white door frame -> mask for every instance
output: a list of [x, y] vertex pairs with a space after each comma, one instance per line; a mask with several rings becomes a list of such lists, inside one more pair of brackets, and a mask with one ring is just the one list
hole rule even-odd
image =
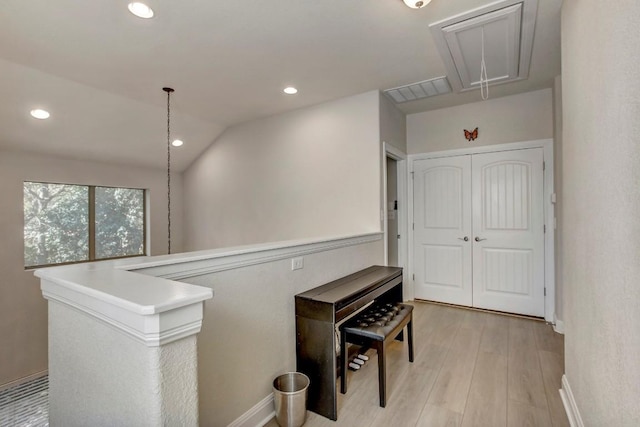
[[[547, 139], [500, 144], [426, 153], [408, 155], [408, 186], [407, 190], [408, 198], [408, 224], [413, 225], [414, 221], [413, 178], [414, 162], [418, 160], [464, 155], [534, 148], [543, 148], [543, 154], [545, 165], [544, 172], [544, 221], [546, 232], [544, 237], [545, 263], [545, 321], [553, 323], [555, 316], [555, 261], [554, 250], [555, 228], [555, 219], [553, 199], [555, 198], [554, 188], [553, 139]], [[407, 276], [405, 282], [405, 297], [414, 295], [415, 284], [413, 279], [414, 275], [414, 234], [410, 232], [407, 239], [408, 255], [406, 264]]]
[[403, 267], [403, 296], [405, 300], [414, 300], [413, 285], [409, 283], [408, 260], [408, 249], [409, 235], [407, 225], [409, 206], [407, 194], [407, 179], [408, 179], [406, 154], [394, 146], [384, 141], [382, 142], [382, 182], [383, 204], [381, 212], [383, 223], [384, 255], [384, 264], [388, 266], [388, 224], [387, 211], [388, 207], [387, 188], [387, 169], [386, 165], [387, 157], [394, 159], [397, 163], [397, 197], [400, 213], [405, 212], [405, 214], [397, 215], [398, 223], [398, 234], [401, 236], [398, 242], [398, 262], [399, 266]]

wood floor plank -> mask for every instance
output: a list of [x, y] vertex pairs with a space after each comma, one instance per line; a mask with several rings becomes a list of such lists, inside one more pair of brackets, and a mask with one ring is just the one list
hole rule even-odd
[[448, 307], [438, 307], [441, 309], [434, 321], [433, 327], [435, 328], [434, 332], [430, 335], [429, 340], [430, 343], [446, 347], [448, 347], [460, 326], [461, 321], [465, 315], [458, 310]]
[[569, 422], [559, 392], [561, 386], [561, 378], [564, 372], [563, 365], [563, 360], [562, 356], [554, 352], [539, 350], [539, 356], [547, 400], [553, 427], [569, 427]]
[[526, 427], [547, 427], [551, 426], [551, 422], [548, 410], [539, 408], [511, 400], [508, 400], [507, 421], [509, 426]]
[[479, 311], [471, 310], [466, 310], [462, 319], [460, 326], [474, 329], [484, 329], [487, 318], [487, 313]]
[[493, 328], [503, 328], [508, 329], [508, 323], [509, 317], [501, 314], [486, 312], [485, 315], [485, 323], [486, 327]]
[[510, 351], [513, 349], [537, 349], [537, 346], [532, 324], [535, 321], [519, 318], [510, 317], [507, 319], [509, 331], [509, 341]]
[[537, 322], [532, 324], [536, 341], [537, 349], [556, 353], [560, 355], [564, 355], [564, 340], [562, 335], [555, 332], [552, 325], [541, 322]]
[[513, 364], [509, 361], [508, 378], [508, 398], [512, 400], [546, 410], [548, 408], [546, 394], [540, 369], [525, 369]]
[[461, 414], [436, 405], [426, 404], [416, 425], [422, 427], [432, 427], [436, 426], [441, 427], [457, 427], [461, 425], [462, 420], [462, 416]]
[[439, 371], [442, 366], [446, 360], [449, 347], [445, 347], [438, 345], [432, 344], [428, 344], [422, 348], [421, 351], [416, 353], [416, 360], [420, 360], [421, 363], [423, 363], [426, 369], [433, 369]]
[[437, 379], [429, 398], [428, 403], [462, 414], [466, 403], [467, 395], [471, 381], [482, 332], [481, 326], [479, 327], [460, 327], [457, 332]]
[[487, 426], [498, 427], [507, 425], [507, 358], [493, 353], [479, 351], [464, 413], [462, 427], [476, 426]]
[[387, 406], [383, 412], [379, 414], [372, 425], [377, 427], [400, 426], [411, 426], [415, 425], [427, 400], [429, 393], [435, 382], [438, 374], [438, 370], [427, 368], [429, 362], [420, 358], [404, 370], [398, 387], [393, 388], [387, 397]]
[[483, 333], [479, 349], [479, 351], [493, 354], [506, 358], [508, 357], [508, 329], [505, 321], [503, 327], [497, 327], [492, 324], [486, 324]]
[[509, 321], [509, 343], [508, 366], [508, 399], [547, 410], [547, 402], [537, 349], [532, 320], [513, 318]]

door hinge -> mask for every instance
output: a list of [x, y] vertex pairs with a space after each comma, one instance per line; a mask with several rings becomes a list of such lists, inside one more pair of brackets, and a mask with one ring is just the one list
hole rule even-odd
[[546, 162], [543, 161], [543, 171], [546, 170]]
[[410, 173], [412, 180], [414, 177], [414, 172], [412, 172]]
[[543, 225], [543, 232], [546, 233], [546, 225], [547, 224]]
[[400, 239], [401, 237], [401, 236], [399, 233], [397, 236], [397, 239]]
[[413, 223], [412, 226], [412, 230], [415, 230], [415, 223]]
[[412, 275], [412, 280], [415, 280], [415, 274]]
[[546, 286], [544, 289], [544, 296], [546, 296]]

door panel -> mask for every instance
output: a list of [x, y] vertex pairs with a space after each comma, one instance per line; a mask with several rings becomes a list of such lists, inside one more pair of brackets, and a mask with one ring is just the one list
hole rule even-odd
[[484, 229], [501, 230], [527, 230], [529, 226], [529, 215], [530, 209], [529, 202], [530, 188], [529, 184], [530, 170], [530, 165], [523, 163], [505, 162], [484, 166], [482, 173], [482, 196]]
[[[522, 295], [530, 295], [532, 286], [532, 265], [533, 253], [531, 250], [499, 249], [483, 248], [483, 253], [485, 274], [486, 292], [507, 292]], [[486, 279], [491, 277], [491, 281]]]
[[531, 149], [472, 155], [473, 204], [473, 306], [536, 316], [544, 316], [544, 280], [543, 151], [537, 148]]
[[[471, 272], [471, 160], [471, 156], [457, 156], [447, 158], [423, 160], [414, 162], [414, 214], [415, 298], [464, 305], [472, 305]], [[466, 236], [468, 241], [461, 240]]]
[[461, 267], [463, 260], [463, 249], [459, 246], [451, 246], [423, 244], [424, 266], [423, 276], [426, 282], [434, 285], [454, 287], [458, 288], [462, 287]]

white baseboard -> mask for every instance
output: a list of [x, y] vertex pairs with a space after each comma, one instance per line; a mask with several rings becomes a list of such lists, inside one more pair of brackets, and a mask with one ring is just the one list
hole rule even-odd
[[555, 314], [554, 315], [554, 328], [555, 332], [562, 334], [564, 334], [564, 325], [563, 321], [557, 318]]
[[578, 409], [566, 375], [562, 375], [562, 388], [559, 390], [566, 413], [571, 427], [585, 427], [581, 417]]
[[275, 415], [274, 402], [273, 394], [270, 394], [241, 416], [227, 426], [230, 427], [261, 427], [268, 423]]

